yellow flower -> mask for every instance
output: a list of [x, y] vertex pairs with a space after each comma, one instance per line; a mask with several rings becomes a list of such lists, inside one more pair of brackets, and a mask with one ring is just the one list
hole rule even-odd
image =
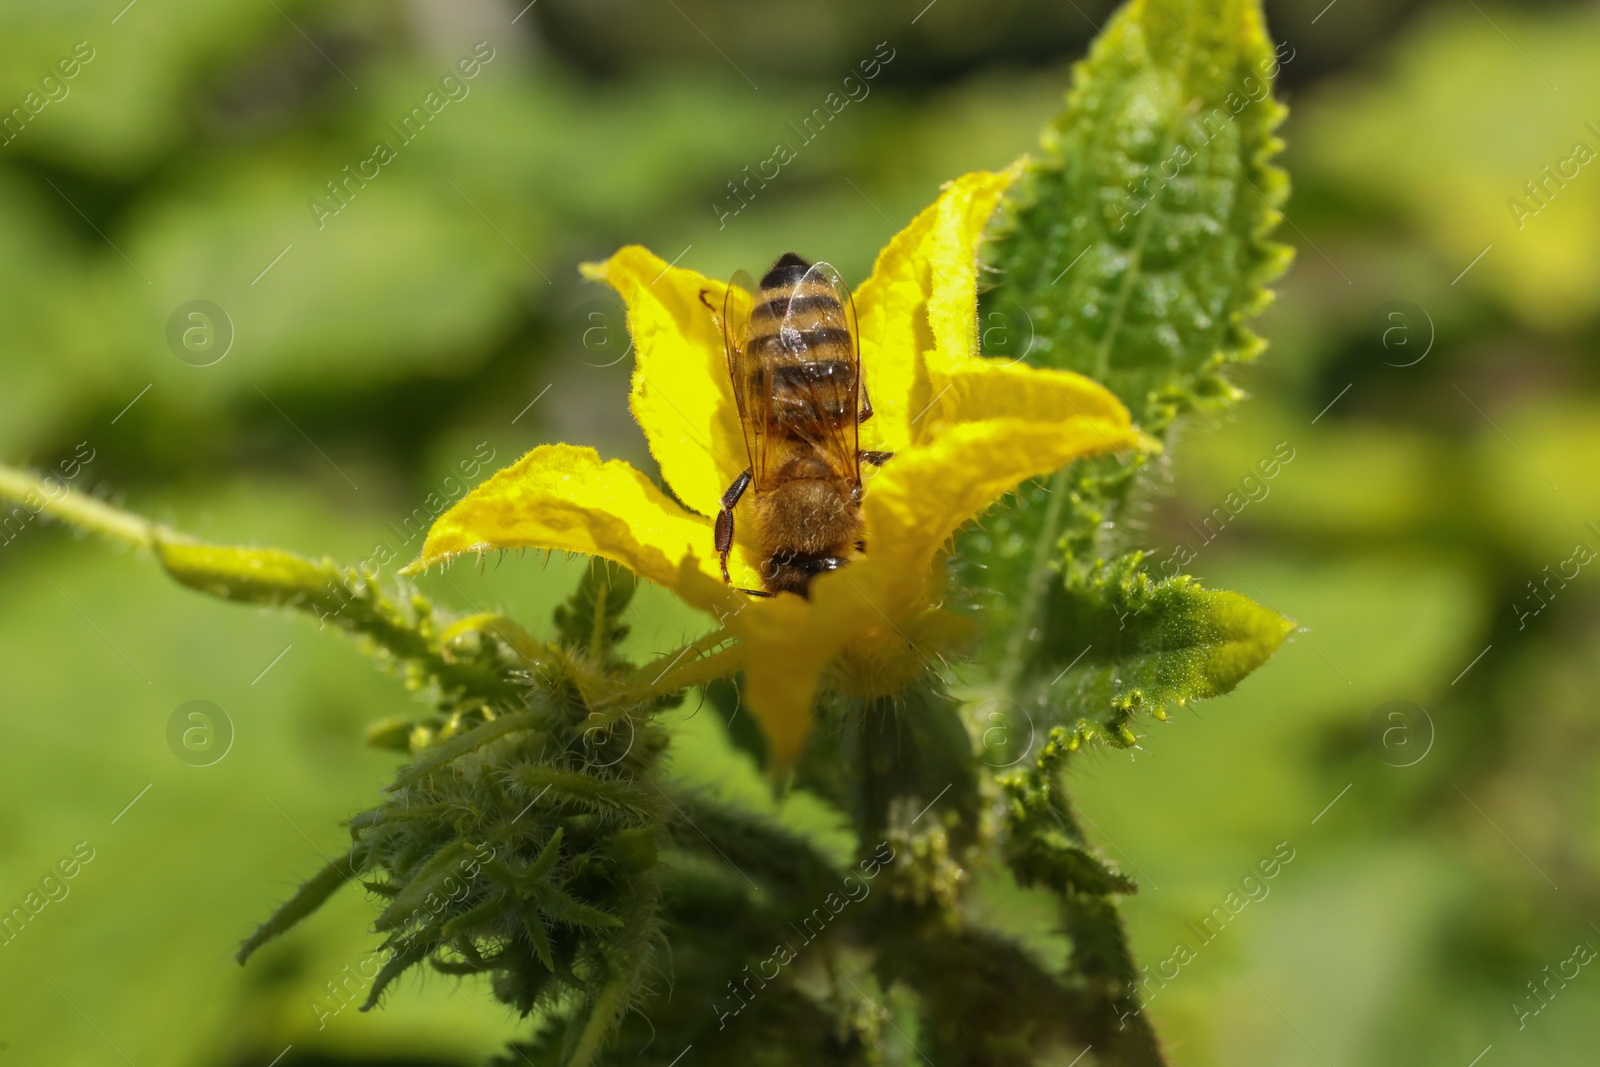
[[[1017, 485], [1092, 452], [1146, 445], [1115, 396], [1084, 377], [979, 356], [976, 311], [978, 248], [983, 229], [1015, 172], [970, 174], [955, 181], [880, 253], [871, 276], [856, 292], [861, 365], [876, 416], [861, 426], [861, 447], [895, 452], [889, 464], [865, 474], [866, 555], [848, 566], [816, 577], [807, 600], [793, 594], [753, 600], [721, 581], [711, 526], [724, 490], [749, 465], [717, 321], [707, 306], [721, 308], [727, 286], [693, 271], [670, 266], [643, 248], [630, 246], [584, 272], [613, 286], [626, 301], [636, 357], [630, 404], [664, 476], [685, 508], [625, 462], [603, 461], [593, 449], [563, 444], [539, 446], [489, 479], [436, 521], [411, 572], [468, 552], [529, 547], [609, 557], [717, 617], [743, 648], [746, 702], [768, 735], [773, 763], [783, 768], [799, 757], [821, 678], [857, 697], [897, 692], [962, 630], [959, 619], [939, 610], [941, 560], [951, 535]], [[735, 585], [759, 589], [752, 546], [736, 542], [731, 566]]]

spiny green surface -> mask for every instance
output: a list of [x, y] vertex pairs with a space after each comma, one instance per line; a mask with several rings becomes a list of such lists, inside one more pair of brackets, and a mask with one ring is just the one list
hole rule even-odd
[[1199, 404], [1232, 395], [1219, 373], [1223, 365], [1252, 357], [1262, 344], [1243, 324], [1269, 300], [1264, 286], [1287, 266], [1288, 249], [1267, 240], [1287, 191], [1284, 173], [1267, 162], [1280, 146], [1272, 133], [1285, 111], [1269, 94], [1280, 64], [1266, 37], [1257, 5], [1239, 0], [1143, 0], [1122, 10], [1077, 69], [1065, 111], [1044, 137], [1042, 158], [1027, 168], [993, 257], [1002, 279], [985, 308], [1011, 318], [1011, 329], [1033, 339], [1028, 361], [1092, 375], [1118, 393], [1147, 432], [1163, 433], [1173, 417]]
[[[1282, 63], [1265, 33], [1258, 5], [1237, 0], [1141, 0], [1124, 7], [1076, 70], [1064, 113], [1045, 134], [1042, 157], [1028, 167], [1011, 199], [991, 257], [1002, 281], [986, 300], [983, 322], [1004, 322], [1016, 357], [1093, 376], [1116, 392], [1145, 431], [1165, 437], [1184, 413], [1226, 405], [1237, 395], [1224, 376], [1227, 365], [1252, 358], [1262, 345], [1245, 325], [1270, 299], [1264, 285], [1284, 269], [1289, 251], [1267, 239], [1287, 190], [1286, 177], [1268, 162], [1280, 145], [1272, 132], [1285, 112], [1269, 91]], [[1119, 720], [1106, 737], [1127, 744], [1126, 711], [1223, 693], [1274, 650], [1288, 630], [1258, 619], [1249, 639], [1195, 654], [1239, 621], [1240, 605], [1191, 590], [1155, 596], [1129, 588], [1137, 555], [1106, 569], [1095, 563], [1125, 547], [1130, 497], [1155, 485], [1139, 456], [1085, 461], [1015, 495], [961, 541], [957, 573], [981, 604], [999, 697], [1045, 711], [1050, 722]], [[1133, 641], [1118, 620], [1112, 636], [1076, 617], [1084, 608], [1136, 596], [1142, 600]], [[1065, 678], [1059, 676], [1082, 651], [1087, 659]]]
[[1025, 707], [1039, 710], [1049, 722], [1052, 709], [1077, 708], [1080, 716], [1070, 724], [1080, 740], [1104, 740], [1120, 746], [1134, 743], [1128, 720], [1140, 711], [1159, 719], [1190, 702], [1226, 694], [1274, 653], [1295, 626], [1277, 614], [1237, 593], [1204, 589], [1186, 575], [1158, 581], [1140, 568], [1140, 555], [1136, 552], [1072, 577], [1051, 589], [1046, 626], [1040, 641], [1029, 646], [1036, 675], [1057, 671]]
[[[1003, 323], [1015, 357], [1092, 376], [1118, 394], [1143, 430], [1170, 440], [1176, 421], [1193, 411], [1224, 406], [1238, 397], [1222, 371], [1257, 354], [1262, 344], [1244, 325], [1270, 298], [1263, 286], [1285, 268], [1289, 253], [1269, 241], [1287, 181], [1268, 161], [1279, 146], [1272, 132], [1284, 113], [1270, 91], [1280, 67], [1255, 2], [1135, 0], [1120, 12], [1076, 70], [1064, 113], [1046, 134], [1043, 159], [1029, 166], [1012, 199], [992, 258], [1002, 279], [985, 304], [983, 323]], [[1236, 594], [1208, 592], [1183, 575], [1156, 581], [1142, 567], [1144, 553], [1128, 550], [1130, 498], [1154, 485], [1143, 457], [1108, 457], [1081, 462], [1015, 495], [961, 542], [957, 575], [977, 596], [987, 628], [987, 706], [1008, 722], [996, 754], [1013, 762], [1031, 755], [1043, 731], [1050, 737], [1028, 771], [1006, 778], [1006, 859], [1019, 884], [1046, 887], [1057, 900], [1057, 928], [1072, 945], [1068, 971], [1085, 1001], [1075, 1037], [1097, 1047], [1103, 1064], [1158, 1065], [1166, 1062], [1135, 983], [1138, 974], [1113, 894], [1135, 888], [1090, 852], [1056, 780], [1068, 754], [1089, 741], [1131, 747], [1136, 713], [1166, 718], [1168, 708], [1227, 692], [1277, 650], [1293, 624]]]

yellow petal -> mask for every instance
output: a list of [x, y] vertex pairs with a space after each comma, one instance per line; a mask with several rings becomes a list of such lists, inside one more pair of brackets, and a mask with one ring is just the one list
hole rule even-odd
[[973, 420], [936, 422], [918, 445], [897, 456], [870, 481], [864, 502], [867, 548], [865, 559], [814, 580], [809, 603], [790, 598], [750, 605], [730, 623], [748, 649], [746, 697], [752, 712], [767, 732], [775, 765], [782, 768], [798, 758], [809, 730], [819, 674], [833, 657], [847, 651], [857, 690], [891, 689], [907, 681], [907, 667], [933, 666], [942, 647], [932, 642], [953, 629], [928, 618], [940, 575], [935, 563], [951, 535], [1025, 480], [1052, 472], [1083, 455], [1147, 444], [1130, 423], [1128, 412], [1107, 390], [1078, 375], [976, 360], [950, 375], [953, 390], [972, 406], [959, 412]]
[[923, 353], [936, 350], [949, 354], [976, 352], [977, 248], [984, 226], [1015, 173], [1015, 168], [1000, 173], [974, 172], [946, 184], [939, 198], [891, 240], [878, 256], [872, 275], [855, 294], [861, 337], [861, 356], [876, 418], [862, 428], [863, 437], [872, 437], [875, 447], [901, 450], [913, 439], [914, 422], [935, 395], [922, 362]]
[[834, 662], [827, 684], [853, 697], [864, 699], [873, 699], [903, 692], [925, 670], [931, 668], [947, 654], [975, 643], [982, 629], [978, 620], [936, 608], [923, 611], [896, 623], [895, 629], [882, 632], [878, 640], [862, 640], [844, 648]]
[[[932, 434], [944, 423], [975, 422], [1001, 418], [1017, 418], [1040, 423], [1066, 423], [1080, 418], [1127, 428], [1130, 416], [1117, 396], [1091, 379], [1072, 372], [1032, 367], [1007, 360], [964, 356], [950, 357], [933, 351], [926, 358], [930, 381], [937, 392], [919, 421], [919, 432]], [[1125, 447], [1125, 440], [1107, 440], [1106, 449]]]
[[813, 721], [813, 709], [823, 672], [838, 658], [837, 680], [852, 696], [869, 697], [902, 690], [921, 669], [932, 668], [939, 653], [970, 630], [938, 612], [918, 610], [917, 599], [925, 594], [930, 574], [888, 562], [873, 566], [871, 556], [814, 582], [809, 602], [790, 596], [750, 603], [725, 622], [746, 650], [744, 699], [766, 735], [773, 770], [782, 772], [799, 760]]
[[741, 611], [724, 621], [729, 630], [735, 633], [746, 650], [744, 700], [766, 735], [771, 766], [778, 773], [796, 764], [810, 731], [821, 672], [840, 647], [834, 643], [828, 627], [852, 622], [831, 612], [819, 612], [815, 604], [791, 595], [746, 604]]
[[935, 206], [939, 211], [938, 223], [921, 250], [935, 266], [932, 289], [928, 298], [928, 317], [937, 352], [948, 357], [971, 356], [978, 354], [977, 312], [978, 248], [984, 230], [998, 203], [1020, 169], [1015, 165], [1002, 172], [970, 174], [950, 184]]
[[[630, 400], [634, 417], [642, 428], [662, 474], [680, 500], [702, 515], [713, 516], [728, 485], [748, 466], [747, 450], [731, 391], [719, 320], [726, 286], [689, 269], [673, 267], [641, 247], [629, 245], [603, 263], [583, 265], [585, 276], [611, 284], [625, 300], [636, 360]], [[735, 290], [737, 299], [747, 299], [741, 290]]]
[[[1025, 480], [1052, 473], [1078, 457], [1111, 449], [1138, 447], [1144, 438], [1129, 426], [1125, 411], [1121, 419], [1075, 417], [1057, 421], [1012, 417], [944, 424], [918, 447], [894, 459], [870, 485], [864, 503], [868, 556], [856, 569], [880, 566], [906, 570], [908, 578], [931, 575], [934, 558], [951, 535]], [[834, 577], [824, 574], [813, 587], [826, 586]]]
[[594, 449], [558, 444], [539, 446], [474, 489], [433, 523], [418, 559], [404, 570], [408, 574], [469, 552], [518, 548], [562, 550], [609, 558], [642, 576], [672, 588], [678, 584], [682, 560], [698, 555], [695, 567], [708, 575], [716, 574], [710, 523], [678, 506], [638, 470], [620, 461], [602, 462]]

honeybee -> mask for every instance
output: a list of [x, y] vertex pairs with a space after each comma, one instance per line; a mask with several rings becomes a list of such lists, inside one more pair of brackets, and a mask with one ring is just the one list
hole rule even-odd
[[883, 465], [894, 453], [859, 449], [858, 426], [873, 414], [861, 373], [857, 322], [849, 291], [838, 272], [826, 262], [810, 263], [792, 251], [780, 257], [764, 275], [748, 307], [732, 295], [742, 279], [737, 276], [724, 299], [721, 318], [728, 368], [750, 462], [722, 496], [713, 534], [724, 580], [731, 584], [727, 563], [734, 541], [735, 509], [747, 490], [751, 490], [762, 590], [741, 590], [760, 597], [793, 592], [805, 597], [815, 575], [841, 568], [864, 553], [861, 464]]

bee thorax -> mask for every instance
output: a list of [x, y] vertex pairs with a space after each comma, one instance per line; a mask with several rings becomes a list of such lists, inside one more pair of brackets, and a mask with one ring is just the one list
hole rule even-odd
[[791, 553], [804, 556], [840, 555], [848, 552], [861, 537], [862, 527], [859, 505], [837, 479], [799, 476], [785, 480], [758, 498], [756, 510], [759, 536], [764, 549], [771, 554]]

